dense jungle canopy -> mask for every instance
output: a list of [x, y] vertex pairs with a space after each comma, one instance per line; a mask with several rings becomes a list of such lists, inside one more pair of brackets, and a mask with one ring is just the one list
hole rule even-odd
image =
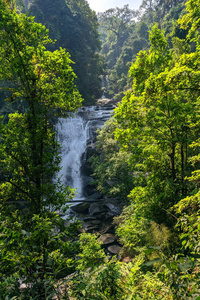
[[[85, 300], [138, 299], [174, 299], [181, 300], [200, 299], [200, 243], [199, 189], [200, 175], [200, 116], [200, 0], [143, 0], [139, 11], [131, 11], [128, 5], [111, 9], [97, 15], [90, 8], [86, 0], [31, 0], [0, 0], [0, 212], [0, 299], [46, 299], [81, 299]], [[105, 252], [98, 240], [98, 234], [80, 233], [80, 221], [66, 222], [57, 214], [74, 197], [74, 191], [69, 187], [64, 187], [56, 174], [60, 169], [60, 145], [56, 140], [55, 123], [59, 117], [65, 117], [82, 105], [93, 105], [102, 94], [116, 104], [114, 114], [97, 134], [96, 153], [89, 159], [93, 175], [93, 183], [102, 196], [119, 201], [124, 205], [122, 213], [114, 218], [115, 232], [121, 247], [120, 256], [110, 258]]]

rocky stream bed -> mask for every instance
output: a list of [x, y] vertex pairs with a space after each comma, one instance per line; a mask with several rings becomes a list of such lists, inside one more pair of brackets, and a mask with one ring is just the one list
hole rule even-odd
[[112, 115], [115, 104], [111, 99], [103, 99], [99, 99], [97, 106], [91, 107], [81, 108], [76, 115], [71, 118], [65, 119], [61, 119], [58, 128], [58, 140], [62, 146], [62, 170], [61, 174], [63, 179], [63, 184], [77, 189], [77, 193], [74, 201], [70, 203], [70, 215], [79, 219], [82, 223], [82, 227], [79, 232], [95, 233], [99, 233], [99, 240], [108, 256], [116, 255], [120, 258], [119, 254], [122, 247], [119, 243], [115, 234], [115, 228], [113, 222], [113, 218], [117, 216], [121, 213], [124, 204], [114, 198], [103, 198], [100, 194], [96, 192], [95, 187], [91, 184], [92, 180], [91, 176], [92, 170], [88, 159], [94, 154], [96, 154], [96, 149], [95, 145], [97, 132]]
[[70, 207], [70, 215], [78, 218], [82, 223], [82, 228], [78, 230], [80, 234], [84, 232], [89, 233], [94, 233], [99, 234], [99, 240], [107, 255], [110, 256], [116, 255], [118, 259], [121, 259], [120, 252], [122, 248], [118, 241], [117, 237], [115, 233], [115, 227], [113, 223], [113, 218], [121, 213], [123, 206], [123, 204], [116, 199], [112, 198], [106, 198], [102, 199], [96, 199], [92, 201], [91, 199], [75, 204]]

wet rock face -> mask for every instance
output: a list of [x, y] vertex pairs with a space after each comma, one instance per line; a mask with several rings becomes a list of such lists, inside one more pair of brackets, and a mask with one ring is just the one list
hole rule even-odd
[[90, 204], [86, 202], [82, 202], [84, 203], [79, 203], [71, 207], [71, 211], [72, 210], [76, 213], [88, 213], [89, 211]]
[[108, 198], [104, 200], [105, 205], [104, 203], [104, 205], [112, 212], [113, 216], [117, 216], [121, 213], [122, 207], [121, 201], [120, 203], [117, 199]]
[[95, 203], [95, 202], [90, 205], [89, 212], [90, 216], [93, 216], [97, 215], [96, 216], [100, 214], [105, 213], [107, 212], [106, 208], [104, 206], [103, 200], [102, 202]]
[[96, 193], [95, 188], [91, 183], [92, 179], [91, 176], [90, 178], [92, 171], [90, 165], [88, 162], [89, 158], [96, 153], [95, 145], [97, 132], [97, 129], [100, 129], [104, 124], [110, 117], [113, 111], [114, 106], [110, 104], [108, 105], [101, 105], [94, 107], [93, 111], [86, 109], [79, 113], [82, 117], [87, 123], [89, 135], [88, 138], [86, 148], [81, 160], [81, 174], [83, 189], [83, 197], [88, 198], [86, 197], [91, 196]]

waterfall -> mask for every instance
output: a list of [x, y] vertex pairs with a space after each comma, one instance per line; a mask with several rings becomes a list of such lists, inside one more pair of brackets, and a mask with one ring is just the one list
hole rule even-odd
[[67, 118], [59, 118], [58, 122], [56, 126], [57, 134], [57, 139], [61, 146], [61, 158], [62, 156], [61, 166], [62, 168], [57, 176], [61, 176], [62, 182], [65, 186], [69, 186], [76, 189], [76, 193], [75, 200], [83, 200], [86, 196], [84, 193], [83, 174], [81, 173], [81, 169], [82, 165], [86, 158], [87, 147], [89, 143], [91, 148], [94, 146], [95, 138], [97, 129], [102, 127], [106, 120], [108, 120], [114, 107], [109, 106], [105, 108], [96, 106], [98, 107], [91, 107], [83, 108], [79, 109], [77, 113]]
[[80, 116], [76, 115], [77, 116], [66, 118], [68, 119], [60, 118], [57, 125], [58, 137], [57, 136], [58, 141], [62, 146], [62, 154], [61, 152], [62, 159], [61, 164], [62, 168], [59, 175], [63, 176], [62, 177], [62, 182], [65, 186], [68, 185], [72, 188], [77, 188], [77, 194], [75, 199], [82, 199], [83, 195], [82, 194], [82, 183], [80, 171], [81, 167], [81, 158], [85, 151], [87, 143], [88, 135], [88, 129], [87, 124], [84, 124], [84, 120]]

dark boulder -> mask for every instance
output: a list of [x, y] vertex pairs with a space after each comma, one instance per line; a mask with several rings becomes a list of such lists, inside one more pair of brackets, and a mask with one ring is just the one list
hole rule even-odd
[[82, 202], [84, 203], [79, 203], [75, 205], [71, 206], [71, 210], [72, 210], [77, 213], [88, 213], [88, 212], [90, 205], [88, 202]]

